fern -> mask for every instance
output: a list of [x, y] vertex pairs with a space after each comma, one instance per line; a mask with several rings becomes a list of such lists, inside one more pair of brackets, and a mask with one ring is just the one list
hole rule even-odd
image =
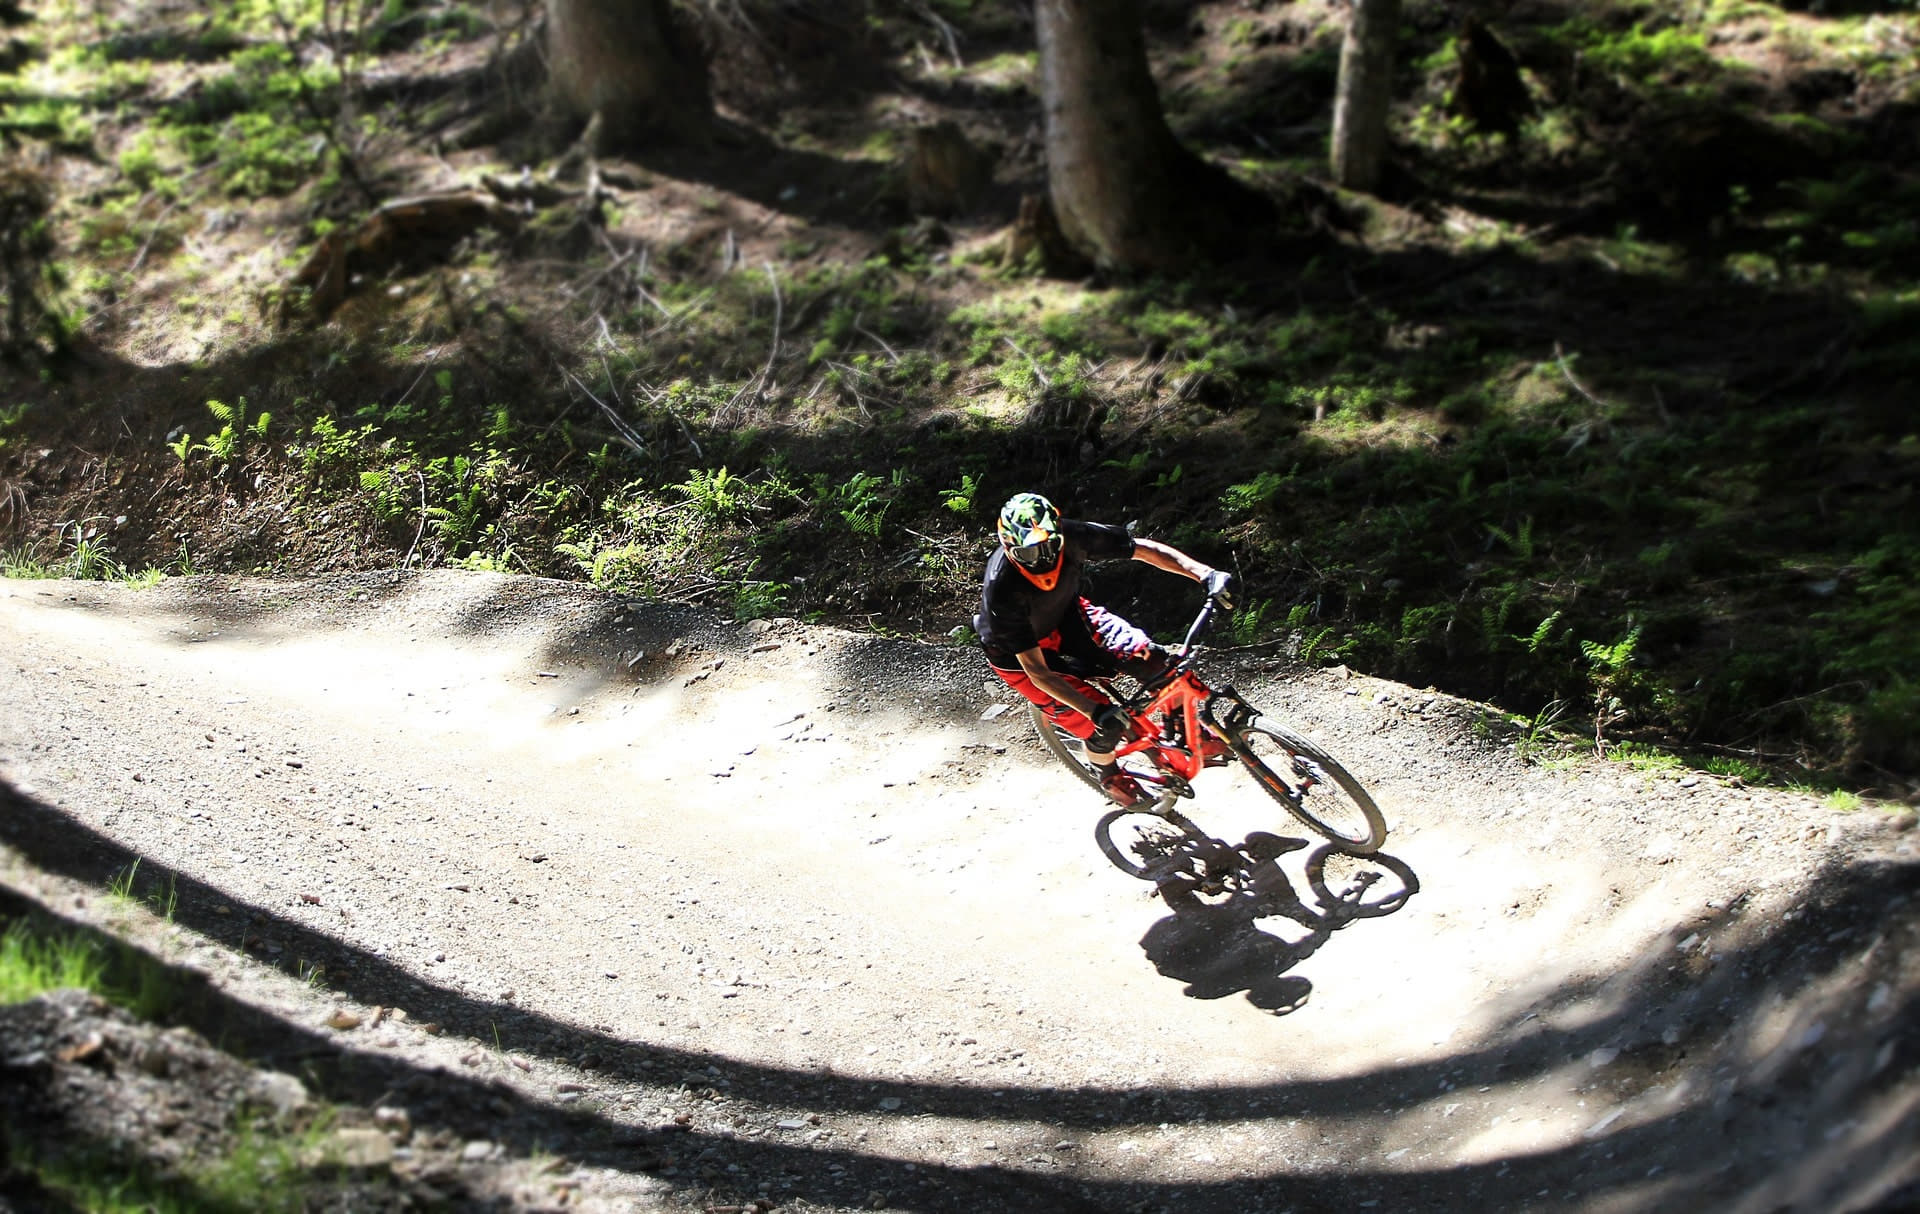
[[1529, 516], [1522, 520], [1516, 531], [1512, 535], [1494, 524], [1485, 524], [1486, 529], [1492, 538], [1501, 541], [1523, 561], [1530, 560], [1534, 554], [1533, 529], [1533, 519]]
[[717, 520], [724, 520], [738, 513], [745, 508], [744, 482], [723, 466], [714, 471], [692, 469], [688, 480], [676, 486], [688, 499], [700, 513]]
[[1552, 630], [1562, 617], [1563, 611], [1555, 610], [1542, 620], [1530, 636], [1524, 638], [1518, 637], [1513, 638], [1521, 641], [1530, 655], [1535, 654], [1549, 641]]
[[1580, 642], [1581, 651], [1596, 677], [1607, 678], [1617, 677], [1631, 664], [1642, 630], [1641, 626], [1635, 624], [1622, 639], [1610, 645], [1584, 640]]
[[974, 498], [979, 488], [979, 479], [971, 475], [962, 474], [960, 486], [945, 491], [943, 495], [943, 503], [946, 509], [962, 515], [970, 514], [974, 507]]

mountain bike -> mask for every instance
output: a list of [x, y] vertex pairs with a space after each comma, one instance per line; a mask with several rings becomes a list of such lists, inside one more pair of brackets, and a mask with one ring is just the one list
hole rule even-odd
[[[1162, 880], [1175, 870], [1202, 862], [1228, 845], [1207, 835], [1175, 807], [1175, 801], [1194, 797], [1193, 781], [1207, 768], [1241, 764], [1257, 786], [1304, 825], [1330, 842], [1330, 850], [1363, 857], [1376, 852], [1386, 839], [1385, 820], [1370, 794], [1326, 749], [1264, 716], [1229, 685], [1213, 688], [1193, 670], [1202, 648], [1199, 641], [1212, 621], [1215, 605], [1209, 598], [1194, 619], [1170, 669], [1151, 683], [1132, 688], [1120, 686], [1118, 676], [1076, 673], [1119, 706], [1130, 717], [1128, 736], [1116, 749], [1115, 759], [1148, 794], [1150, 799], [1108, 812], [1096, 827], [1096, 841], [1111, 863], [1140, 879]], [[1056, 725], [1038, 705], [1028, 705], [1032, 721], [1049, 750], [1087, 784], [1103, 793], [1099, 772], [1084, 758], [1084, 742]]]

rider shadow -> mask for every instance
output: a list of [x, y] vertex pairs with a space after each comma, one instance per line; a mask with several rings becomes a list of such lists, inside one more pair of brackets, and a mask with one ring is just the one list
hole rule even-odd
[[[1318, 909], [1304, 901], [1278, 862], [1282, 855], [1308, 847], [1308, 841], [1256, 832], [1235, 848], [1193, 846], [1186, 870], [1158, 881], [1157, 889], [1174, 913], [1154, 923], [1140, 940], [1143, 951], [1161, 974], [1188, 984], [1183, 994], [1196, 999], [1219, 999], [1243, 991], [1251, 1004], [1278, 1016], [1303, 1006], [1312, 988], [1310, 981], [1286, 973], [1354, 919], [1380, 916], [1398, 910], [1418, 889], [1418, 881], [1406, 864], [1389, 856], [1346, 857], [1327, 844], [1309, 853], [1306, 862], [1307, 881]], [[1262, 928], [1258, 921], [1285, 918], [1307, 929], [1304, 937], [1291, 941]]]

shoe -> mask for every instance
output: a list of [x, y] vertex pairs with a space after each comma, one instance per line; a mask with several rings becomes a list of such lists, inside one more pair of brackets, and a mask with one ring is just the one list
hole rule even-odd
[[1123, 769], [1117, 768], [1101, 779], [1101, 787], [1115, 803], [1126, 807], [1154, 803], [1154, 798], [1148, 796], [1134, 777]]

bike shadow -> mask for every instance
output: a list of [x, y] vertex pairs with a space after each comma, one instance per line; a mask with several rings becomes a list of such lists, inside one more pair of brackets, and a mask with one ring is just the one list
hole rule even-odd
[[[1187, 870], [1158, 880], [1156, 889], [1173, 913], [1151, 925], [1140, 941], [1144, 953], [1160, 974], [1187, 983], [1184, 994], [1195, 999], [1220, 999], [1243, 991], [1251, 1005], [1281, 1016], [1301, 1008], [1312, 991], [1311, 981], [1287, 972], [1322, 946], [1335, 932], [1357, 919], [1378, 917], [1398, 911], [1419, 889], [1418, 879], [1407, 864], [1391, 856], [1350, 857], [1325, 844], [1307, 851], [1301, 878], [1313, 901], [1306, 900], [1280, 862], [1286, 854], [1311, 848], [1308, 840], [1256, 832], [1238, 845], [1189, 843]], [[1289, 939], [1261, 927], [1261, 921], [1283, 918], [1306, 929], [1303, 938]]]

